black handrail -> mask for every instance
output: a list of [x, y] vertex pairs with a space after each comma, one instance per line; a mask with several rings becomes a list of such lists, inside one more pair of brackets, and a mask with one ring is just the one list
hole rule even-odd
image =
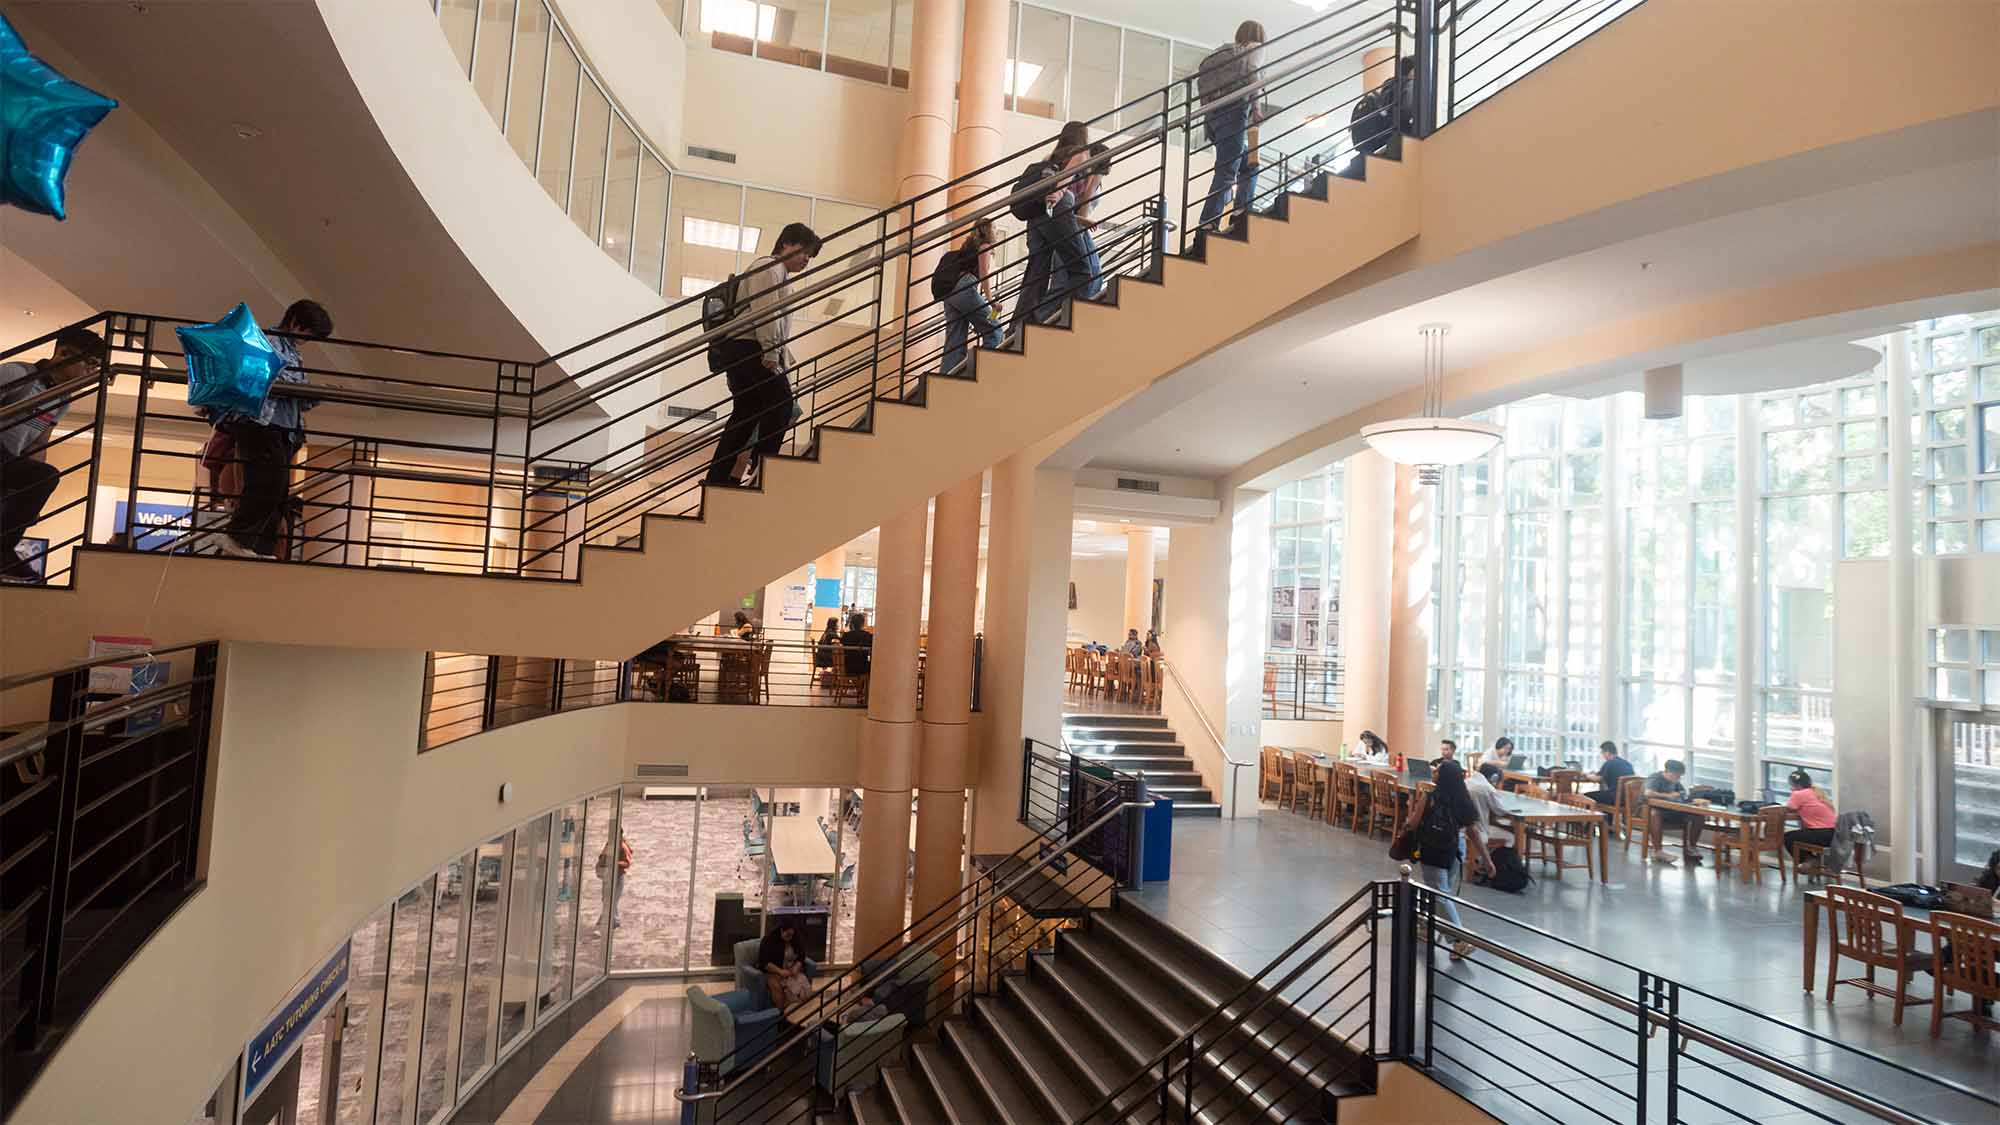
[[[98, 658], [0, 682], [0, 692], [48, 691], [47, 719], [0, 739], [0, 896], [0, 1062], [0, 1104], [11, 1114], [59, 1046], [114, 977], [200, 885], [198, 850], [204, 822], [210, 733], [219, 645], [211, 641], [143, 654]], [[92, 692], [92, 673], [116, 662], [181, 671], [180, 678], [118, 691]]]

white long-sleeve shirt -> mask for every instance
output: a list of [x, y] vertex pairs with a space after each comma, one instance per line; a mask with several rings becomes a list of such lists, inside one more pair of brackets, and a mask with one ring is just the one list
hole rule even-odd
[[790, 296], [789, 282], [790, 272], [780, 260], [766, 256], [755, 260], [738, 283], [737, 302], [745, 310], [739, 323], [754, 326], [745, 331], [732, 331], [733, 338], [754, 338], [761, 348], [765, 364], [781, 374], [790, 371], [794, 361], [787, 343], [791, 334], [789, 311], [771, 315], [786, 304]]

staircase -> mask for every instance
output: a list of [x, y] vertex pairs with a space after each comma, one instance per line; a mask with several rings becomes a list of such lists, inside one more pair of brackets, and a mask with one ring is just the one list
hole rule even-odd
[[1066, 713], [1063, 719], [1063, 740], [1069, 750], [1078, 757], [1101, 762], [1145, 779], [1148, 794], [1172, 800], [1174, 817], [1220, 817], [1221, 808], [1165, 718], [1157, 715], [1129, 715]]
[[[1007, 974], [994, 995], [977, 997], [968, 1014], [954, 1015], [914, 1042], [900, 1061], [883, 1066], [879, 1082], [846, 1093], [846, 1120], [862, 1125], [988, 1125], [1037, 1125], [1078, 1121], [1166, 1047], [1249, 983], [1249, 978], [1122, 897], [1108, 909], [1088, 910], [1080, 927], [1059, 931], [1053, 951], [1031, 955], [1025, 971]], [[1316, 1088], [1334, 1099], [1374, 1093], [1374, 1064], [1362, 1051], [1287, 1006], [1262, 1026], [1222, 1037], [1204, 1049], [1195, 1065], [1193, 1120], [1211, 1123], [1331, 1119], [1324, 1100], [1316, 1101], [1303, 1091]], [[1129, 1111], [1139, 1098], [1128, 1093], [1118, 1104]], [[1176, 1118], [1183, 1111], [1177, 1086], [1172, 1107]]]

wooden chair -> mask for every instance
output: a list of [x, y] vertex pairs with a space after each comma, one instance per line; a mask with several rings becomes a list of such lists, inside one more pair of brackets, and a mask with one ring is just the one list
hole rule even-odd
[[1066, 689], [1072, 692], [1080, 692], [1088, 690], [1087, 655], [1081, 648], [1071, 648], [1066, 650], [1065, 664], [1066, 680]]
[[1854, 875], [1859, 886], [1865, 889], [1867, 885], [1865, 869], [1869, 844], [1864, 840], [1856, 838], [1853, 842], [1852, 867], [1846, 870], [1829, 873], [1825, 871], [1824, 856], [1830, 845], [1799, 842], [1792, 849], [1794, 877], [1802, 881], [1808, 873], [1808, 861], [1811, 865], [1810, 873], [1814, 879], [1824, 880], [1830, 875], [1835, 882], [1839, 882], [1847, 875]]
[[[2000, 923], [1958, 913], [1939, 911], [1930, 915], [1939, 944], [1933, 954], [1934, 992], [1929, 1036], [1938, 1038], [1944, 1018], [1965, 1019], [1977, 1030], [2000, 1030], [2000, 1022], [1980, 1008], [2000, 1001], [2000, 928]], [[1969, 1009], [1945, 1013], [1945, 1004], [1953, 992], [1964, 992], [1975, 1002]]]
[[[1595, 878], [1594, 857], [1594, 826], [1563, 823], [1540, 829], [1530, 828], [1527, 834], [1529, 849], [1538, 859], [1555, 864], [1558, 879], [1569, 867], [1584, 866], [1591, 877]], [[1597, 811], [1596, 803], [1578, 794], [1571, 793], [1553, 798], [1559, 804]], [[1582, 865], [1566, 858], [1569, 848], [1580, 848], [1584, 858]]]
[[1575, 794], [1577, 790], [1581, 771], [1565, 768], [1550, 769], [1547, 787], [1556, 799]]
[[1277, 801], [1283, 790], [1283, 779], [1278, 757], [1280, 752], [1273, 746], [1264, 746], [1260, 748], [1259, 801]]
[[1371, 838], [1378, 827], [1385, 828], [1392, 837], [1400, 825], [1401, 807], [1397, 787], [1393, 775], [1377, 772], [1370, 776], [1370, 794], [1366, 833]]
[[[1927, 1000], [1910, 1000], [1906, 992], [1909, 980], [1919, 960], [1930, 957], [1935, 965], [1935, 955], [1914, 951], [1903, 944], [1911, 935], [1904, 922], [1904, 910], [1900, 903], [1882, 894], [1841, 886], [1828, 886], [1824, 891], [1831, 919], [1831, 940], [1825, 995], [1829, 1005], [1834, 1002], [1837, 985], [1857, 986], [1872, 995], [1891, 996], [1894, 1000], [1893, 1024], [1900, 1026], [1905, 1005], [1931, 1003]], [[1839, 963], [1842, 956], [1861, 962], [1867, 971], [1865, 977], [1839, 978]], [[1879, 967], [1896, 973], [1896, 982], [1893, 988], [1876, 984], [1875, 973]]]
[[1544, 800], [1551, 800], [1552, 796], [1547, 787], [1539, 784], [1529, 784], [1523, 788], [1522, 792], [1524, 796], [1535, 799]]
[[756, 644], [753, 651], [753, 664], [752, 673], [757, 700], [762, 703], [768, 703], [772, 700], [771, 681], [771, 666], [774, 648], [774, 642], [767, 641]]
[[1611, 814], [1613, 831], [1619, 833], [1623, 839], [1623, 850], [1629, 853], [1629, 847], [1635, 830], [1643, 836], [1647, 819], [1643, 794], [1644, 779], [1637, 776], [1628, 776], [1620, 779], [1611, 806], [1598, 806]]
[[1362, 813], [1362, 802], [1357, 772], [1353, 765], [1337, 761], [1332, 767], [1333, 779], [1333, 790], [1331, 818], [1335, 824], [1341, 823], [1344, 811], [1347, 826], [1352, 830], [1357, 827]]
[[1162, 707], [1163, 686], [1167, 671], [1163, 662], [1157, 659], [1148, 661], [1150, 673], [1146, 701], [1146, 705], [1153, 710], [1158, 710]]
[[1294, 793], [1294, 812], [1301, 801], [1305, 803], [1308, 816], [1317, 817], [1324, 814], [1329, 796], [1329, 788], [1327, 776], [1313, 756], [1309, 752], [1299, 751], [1293, 753], [1296, 787]]
[[1749, 822], [1751, 846], [1749, 854], [1738, 857], [1736, 853], [1741, 849], [1741, 840], [1735, 832], [1716, 832], [1712, 841], [1718, 870], [1739, 863], [1752, 864], [1757, 881], [1761, 883], [1764, 854], [1774, 854], [1782, 885], [1785, 880], [1785, 853], [1783, 847], [1786, 808], [1781, 805], [1773, 805], [1762, 810]]
[[1280, 775], [1280, 784], [1277, 802], [1280, 807], [1290, 808], [1295, 806], [1297, 781], [1295, 761], [1290, 753], [1275, 749]]
[[833, 689], [834, 701], [836, 705], [851, 694], [858, 704], [866, 704], [869, 682], [869, 673], [865, 671], [850, 671], [848, 653], [842, 644], [837, 643], [832, 646], [834, 663]]

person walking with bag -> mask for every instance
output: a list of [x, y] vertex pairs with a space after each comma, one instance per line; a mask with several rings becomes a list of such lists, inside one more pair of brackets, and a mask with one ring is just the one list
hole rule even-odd
[[[1197, 75], [1197, 87], [1203, 107], [1208, 107], [1203, 120], [1204, 132], [1214, 151], [1213, 175], [1200, 212], [1201, 230], [1220, 229], [1219, 222], [1239, 188], [1249, 148], [1249, 131], [1261, 115], [1261, 73], [1265, 32], [1259, 21], [1247, 20], [1240, 24], [1231, 43], [1215, 50], [1203, 60]], [[1223, 105], [1215, 105], [1247, 90], [1251, 91]]]
[[967, 337], [976, 332], [986, 349], [1001, 348], [1005, 338], [988, 286], [992, 276], [991, 250], [998, 239], [991, 219], [977, 221], [961, 246], [942, 255], [932, 277], [932, 294], [944, 307], [946, 335], [941, 371], [948, 376], [957, 372], [967, 359]]
[[[1468, 854], [1473, 858], [1475, 870], [1490, 874], [1494, 869], [1488, 853], [1481, 816], [1468, 791], [1462, 767], [1455, 761], [1441, 760], [1434, 768], [1432, 791], [1418, 793], [1402, 831], [1413, 837], [1425, 881], [1442, 895], [1454, 895], [1462, 882], [1462, 866]], [[1455, 928], [1462, 924], [1454, 902], [1447, 898], [1438, 898], [1434, 911]], [[1454, 941], [1449, 954], [1453, 961], [1462, 959], [1470, 950], [1468, 942]]]
[[[719, 439], [704, 483], [724, 487], [747, 487], [760, 471], [763, 459], [780, 452], [791, 422], [794, 403], [789, 379], [794, 360], [789, 348], [789, 278], [806, 269], [822, 247], [822, 240], [809, 226], [794, 222], [781, 229], [770, 255], [754, 260], [749, 270], [735, 279], [732, 304], [738, 315], [709, 346], [708, 361], [711, 372], [725, 375], [732, 407]], [[750, 462], [738, 478], [738, 457], [747, 453]]]
[[[1062, 301], [1074, 278], [1087, 276], [1088, 270], [1075, 211], [1075, 199], [1066, 181], [1010, 203], [1011, 214], [1027, 223], [1026, 248], [1027, 257], [1022, 287], [1013, 313], [1011, 333], [1018, 333], [1030, 316], [1038, 323], [1050, 323], [1060, 316]], [[1030, 164], [1015, 182], [1013, 194], [1023, 193], [1063, 171], [1079, 152], [1088, 150], [1088, 127], [1081, 121], [1071, 121], [1062, 128], [1048, 157]]]

